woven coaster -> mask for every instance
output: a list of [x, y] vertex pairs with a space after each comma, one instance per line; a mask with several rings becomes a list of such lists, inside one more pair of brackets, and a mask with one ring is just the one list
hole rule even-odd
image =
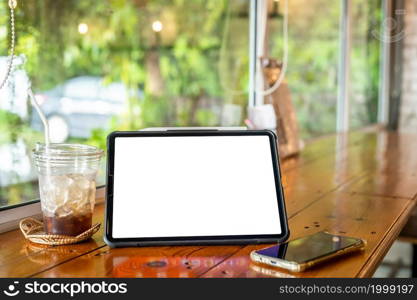
[[76, 236], [59, 235], [55, 235], [45, 234], [43, 224], [41, 221], [31, 218], [27, 218], [20, 221], [20, 229], [26, 239], [34, 243], [48, 245], [66, 245], [78, 243], [86, 240], [93, 236], [100, 228], [100, 223], [94, 224], [91, 228], [80, 234]]

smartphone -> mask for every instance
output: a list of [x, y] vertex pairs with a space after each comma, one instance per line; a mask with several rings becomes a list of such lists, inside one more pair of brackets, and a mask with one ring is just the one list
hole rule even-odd
[[366, 244], [364, 240], [357, 238], [335, 235], [323, 231], [315, 234], [311, 235], [263, 249], [257, 250], [251, 252], [251, 258], [253, 261], [286, 269], [295, 272], [301, 272], [313, 266], [330, 259], [344, 254], [359, 250], [363, 250]]

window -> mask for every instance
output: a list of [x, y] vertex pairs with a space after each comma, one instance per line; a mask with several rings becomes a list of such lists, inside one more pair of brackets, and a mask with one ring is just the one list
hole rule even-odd
[[[340, 26], [342, 11], [342, 1], [316, 0], [290, 0], [289, 5], [289, 59], [286, 80], [289, 84], [298, 119], [302, 137], [311, 138], [336, 131], [336, 117], [338, 90], [338, 74], [341, 67], [339, 63], [341, 31]], [[380, 42], [374, 32], [380, 32], [382, 8], [382, 0], [361, 1], [352, 0], [350, 4], [351, 33], [348, 57], [350, 71], [349, 84], [349, 104], [350, 111], [349, 120], [351, 130], [377, 122], [380, 51]], [[283, 8], [283, 1], [269, 0], [268, 29], [268, 47], [269, 55], [276, 58], [283, 58], [283, 36], [282, 32], [283, 20], [282, 14]]]
[[[7, 89], [0, 90], [0, 207], [38, 199], [37, 176], [32, 167], [31, 150], [36, 142], [43, 140], [41, 121], [26, 100], [25, 89], [27, 78], [31, 79], [37, 98], [52, 124], [51, 129], [54, 140], [89, 144], [104, 148], [107, 133], [114, 130], [135, 130], [147, 127], [176, 126], [240, 126], [246, 118], [248, 98], [253, 96], [255, 51], [253, 38], [257, 33], [254, 9], [261, 4], [261, 0], [195, 0], [191, 1], [137, 0], [92, 0], [78, 1], [58, 0], [53, 1], [27, 0], [20, 1], [16, 12], [17, 50], [17, 68]], [[285, 79], [289, 85], [302, 136], [307, 139], [336, 131], [341, 43], [341, 17], [344, 11], [343, 1], [323, 0], [289, 0], [289, 61]], [[379, 41], [371, 35], [373, 29], [381, 25], [381, 0], [362, 1], [351, 0], [349, 15], [352, 21], [351, 47], [349, 51], [350, 75], [347, 79], [350, 83], [349, 98], [351, 129], [376, 122], [377, 112], [380, 49]], [[269, 0], [266, 36], [266, 54], [279, 60], [283, 58], [283, 1]], [[8, 16], [7, 1], [0, 1], [0, 62], [0, 70], [4, 70], [8, 45]], [[104, 182], [102, 173], [98, 184]]]
[[[286, 78], [290, 88], [299, 123], [302, 138], [309, 138], [329, 133], [335, 132], [336, 126], [337, 83], [338, 68], [340, 28], [339, 27], [341, 8], [340, 1], [316, 0], [290, 0], [288, 10], [289, 17], [288, 58], [288, 66]], [[283, 58], [283, 48], [282, 19], [283, 6], [282, 1], [270, 1], [273, 3], [269, 17], [269, 50], [272, 57]]]
[[350, 70], [351, 75], [350, 78], [350, 128], [358, 128], [377, 122], [378, 95], [380, 68], [380, 36], [381, 32], [382, 0], [375, 0], [367, 1], [353, 0], [351, 2], [352, 16], [352, 26]]
[[[26, 0], [20, 2], [16, 11], [17, 37], [17, 53], [25, 55], [19, 66], [20, 72], [32, 80], [36, 96], [51, 123], [51, 136], [56, 142], [66, 141], [92, 144], [105, 149], [106, 133], [117, 129], [132, 130], [155, 126], [223, 126], [242, 125], [246, 114], [249, 74], [249, 12], [250, 0], [140, 1], [133, 0], [79, 1], [58, 0], [54, 1]], [[25, 83], [12, 80], [6, 95], [1, 93], [0, 119], [0, 206], [10, 205], [38, 198], [36, 171], [32, 170], [31, 151], [37, 141], [43, 141], [41, 121], [26, 100], [24, 95], [20, 98], [15, 97]], [[0, 1], [0, 53], [5, 56], [8, 46], [8, 18], [7, 1]]]

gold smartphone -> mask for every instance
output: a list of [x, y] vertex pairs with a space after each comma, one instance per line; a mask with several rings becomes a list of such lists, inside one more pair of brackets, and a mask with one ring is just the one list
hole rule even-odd
[[257, 262], [286, 269], [295, 272], [301, 272], [313, 266], [330, 259], [348, 253], [364, 249], [366, 242], [362, 239], [337, 235], [334, 235], [323, 231], [315, 234], [311, 235], [263, 249], [257, 250], [251, 252], [251, 259]]

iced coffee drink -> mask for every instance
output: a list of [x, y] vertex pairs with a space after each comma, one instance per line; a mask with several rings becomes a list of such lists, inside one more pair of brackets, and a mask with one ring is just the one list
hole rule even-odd
[[42, 211], [43, 215], [45, 231], [49, 234], [57, 234], [75, 236], [91, 228], [92, 224], [92, 216], [95, 202], [96, 184], [95, 180], [101, 157], [104, 152], [94, 147], [84, 145], [68, 144], [50, 144], [48, 147], [39, 143], [33, 153], [39, 176], [39, 185]]

